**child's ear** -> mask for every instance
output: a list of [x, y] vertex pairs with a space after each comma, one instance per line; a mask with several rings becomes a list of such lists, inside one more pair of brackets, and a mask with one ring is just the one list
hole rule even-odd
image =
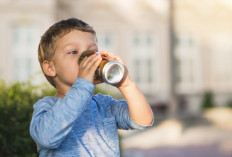
[[42, 65], [43, 70], [46, 75], [51, 77], [55, 77], [56, 75], [56, 71], [54, 65], [55, 64], [51, 61], [49, 61], [45, 60]]

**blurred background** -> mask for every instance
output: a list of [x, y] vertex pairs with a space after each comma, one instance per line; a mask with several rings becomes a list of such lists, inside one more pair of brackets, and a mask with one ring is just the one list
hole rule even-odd
[[[67, 1], [61, 0], [0, 0], [0, 80], [0, 156], [37, 156], [35, 145], [28, 133], [30, 120], [33, 110], [32, 106], [41, 97], [54, 94], [54, 89], [48, 84], [40, 69], [37, 59], [37, 50], [40, 38], [47, 29], [58, 20], [76, 17], [81, 19], [93, 26], [97, 33], [99, 45], [99, 50], [106, 50], [111, 51], [123, 58], [129, 70], [131, 77], [146, 96], [153, 110], [155, 119], [153, 127], [143, 131], [119, 131], [121, 148], [121, 156], [126, 157], [216, 157], [232, 157], [232, 20], [232, 0], [226, 0], [116, 0], [71, 0]], [[122, 97], [116, 89], [103, 83], [97, 87], [98, 92], [108, 93], [117, 99]]]

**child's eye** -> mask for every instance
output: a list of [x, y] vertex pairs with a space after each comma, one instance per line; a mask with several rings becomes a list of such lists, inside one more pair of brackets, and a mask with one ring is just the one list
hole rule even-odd
[[77, 54], [79, 52], [75, 51], [71, 51], [71, 52], [68, 53], [70, 54]]

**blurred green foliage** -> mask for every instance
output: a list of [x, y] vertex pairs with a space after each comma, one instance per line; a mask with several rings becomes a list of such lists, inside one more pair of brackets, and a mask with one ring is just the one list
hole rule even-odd
[[215, 107], [214, 98], [214, 96], [212, 92], [210, 91], [206, 91], [203, 96], [202, 105], [202, 109], [207, 109]]
[[36, 146], [30, 137], [29, 132], [29, 125], [31, 117], [33, 110], [32, 105], [41, 97], [33, 91], [36, 89], [28, 82], [26, 83], [18, 83], [18, 82], [8, 86], [4, 81], [1, 81], [0, 84], [0, 140], [0, 156], [10, 156], [14, 157], [23, 156], [36, 156]]
[[232, 108], [232, 100], [230, 99], [226, 104], [227, 107]]
[[[41, 98], [45, 96], [54, 96], [56, 91], [51, 86], [47, 84], [43, 84], [39, 86], [31, 85], [33, 84], [29, 81], [21, 83], [18, 82], [10, 84], [6, 84], [5, 82], [0, 80], [0, 139], [0, 156], [5, 157], [33, 157], [38, 156], [36, 148], [36, 144], [34, 142], [31, 138], [29, 132], [29, 127], [31, 118], [33, 111], [33, 104]], [[94, 92], [94, 94], [100, 93], [106, 94], [106, 92], [102, 89], [97, 87]]]
[[29, 127], [31, 118], [33, 111], [33, 104], [39, 99], [47, 95], [54, 95], [55, 90], [50, 87], [50, 89], [46, 84], [39, 86], [41, 87], [32, 85], [30, 81], [24, 82], [22, 83], [16, 82], [12, 84], [8, 85], [3, 81], [0, 81], [0, 140], [0, 156], [8, 157], [30, 157], [37, 156], [36, 146], [34, 142], [31, 138], [29, 134]]

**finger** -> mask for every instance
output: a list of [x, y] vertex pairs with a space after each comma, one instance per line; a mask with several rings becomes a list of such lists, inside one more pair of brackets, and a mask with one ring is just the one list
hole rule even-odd
[[[93, 81], [97, 79], [95, 73], [95, 72], [101, 61], [101, 56], [100, 58], [96, 60], [96, 61], [91, 64], [88, 64], [89, 68], [88, 70], [86, 66], [86, 69], [87, 71], [90, 76], [92, 76], [92, 79]], [[96, 83], [102, 83], [100, 81], [96, 81]]]
[[101, 56], [106, 57], [104, 58], [109, 58], [114, 59], [115, 55], [111, 52], [105, 50], [101, 50], [103, 51], [100, 51]]
[[87, 56], [85, 56], [79, 64], [80, 68], [81, 66], [82, 68], [85, 61], [87, 58]]
[[91, 69], [96, 70], [96, 69], [99, 65], [102, 59], [100, 55], [98, 55], [96, 56], [90, 60], [86, 66], [86, 69]]
[[124, 64], [124, 62], [120, 57], [116, 55], [111, 52], [105, 50], [101, 50], [103, 51], [100, 51], [100, 54], [104, 57], [105, 55], [105, 58], [110, 59], [116, 60]]
[[97, 55], [95, 54], [92, 55], [88, 57], [85, 57], [82, 61], [80, 65], [80, 66], [85, 67], [86, 67], [91, 60]]

